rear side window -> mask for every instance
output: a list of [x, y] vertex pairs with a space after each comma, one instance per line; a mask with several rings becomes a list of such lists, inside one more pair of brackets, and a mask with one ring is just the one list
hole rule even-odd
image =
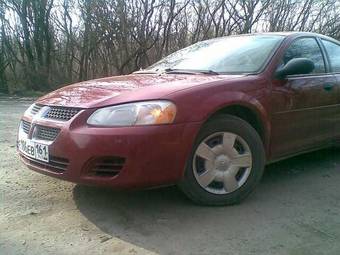
[[327, 54], [328, 54], [331, 66], [333, 72], [340, 72], [340, 47], [339, 45], [334, 43], [327, 40], [323, 40], [322, 38], [322, 41], [325, 47]]
[[314, 38], [302, 38], [294, 41], [293, 42], [286, 51], [284, 55], [283, 60], [284, 64], [285, 64], [290, 60], [296, 58], [307, 58], [314, 62], [315, 68], [313, 72], [311, 73], [325, 73], [325, 66], [323, 56], [321, 52], [320, 48], [317, 42]]

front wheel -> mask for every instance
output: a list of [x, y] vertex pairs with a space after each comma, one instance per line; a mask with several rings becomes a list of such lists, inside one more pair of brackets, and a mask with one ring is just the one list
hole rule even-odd
[[178, 185], [188, 197], [197, 203], [207, 205], [229, 205], [238, 203], [246, 197], [255, 187], [260, 180], [264, 170], [265, 155], [262, 141], [255, 129], [243, 120], [237, 117], [229, 115], [225, 115], [216, 117], [205, 124], [199, 133], [188, 161], [183, 180]]

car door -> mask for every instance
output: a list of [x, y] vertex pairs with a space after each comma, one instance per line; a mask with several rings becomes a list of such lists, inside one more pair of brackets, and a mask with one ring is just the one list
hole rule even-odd
[[273, 84], [271, 101], [272, 109], [272, 121], [271, 152], [273, 158], [285, 157], [298, 152], [315, 148], [322, 145], [333, 137], [334, 123], [333, 118], [334, 108], [338, 102], [338, 91], [334, 75], [327, 73], [328, 68], [324, 52], [320, 46], [320, 42], [314, 37], [302, 37], [294, 40], [286, 49], [281, 60], [281, 65], [286, 64], [290, 59], [297, 58], [308, 58], [314, 62], [315, 68], [311, 74], [293, 75], [289, 76], [282, 80], [274, 79]]
[[[325, 49], [326, 54], [330, 65], [330, 72], [335, 76], [336, 80], [336, 85], [338, 89], [339, 92], [340, 90], [340, 46], [339, 42], [327, 40], [328, 39], [321, 39], [321, 41]], [[334, 135], [336, 140], [340, 140], [340, 93], [338, 93], [337, 104], [337, 106], [333, 108], [332, 117], [333, 115], [334, 125]]]

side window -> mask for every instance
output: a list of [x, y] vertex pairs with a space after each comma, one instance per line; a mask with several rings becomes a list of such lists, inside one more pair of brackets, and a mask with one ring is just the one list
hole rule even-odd
[[329, 57], [331, 66], [333, 72], [340, 72], [340, 45], [338, 45], [332, 42], [325, 40], [322, 39], [322, 41], [326, 49], [326, 51]]
[[325, 66], [323, 56], [321, 52], [320, 48], [317, 42], [314, 38], [302, 38], [294, 41], [293, 42], [286, 51], [284, 55], [283, 60], [284, 64], [285, 64], [290, 60], [294, 58], [307, 58], [313, 61], [315, 66], [315, 70], [311, 73], [325, 73]]

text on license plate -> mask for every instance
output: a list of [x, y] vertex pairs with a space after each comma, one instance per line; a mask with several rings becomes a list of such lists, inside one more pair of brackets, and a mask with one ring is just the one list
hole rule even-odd
[[35, 142], [29, 139], [19, 139], [18, 142], [18, 147], [19, 151], [32, 158], [46, 162], [49, 162], [49, 158], [48, 145]]

